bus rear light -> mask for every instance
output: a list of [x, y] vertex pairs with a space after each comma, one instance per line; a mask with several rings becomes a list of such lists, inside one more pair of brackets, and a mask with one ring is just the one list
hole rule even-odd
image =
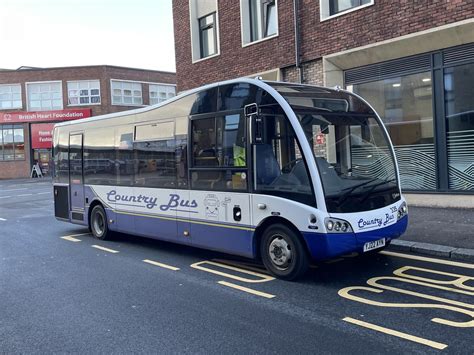
[[349, 233], [353, 232], [353, 230], [349, 223], [347, 221], [335, 218], [326, 218], [325, 221], [326, 228], [328, 233]]

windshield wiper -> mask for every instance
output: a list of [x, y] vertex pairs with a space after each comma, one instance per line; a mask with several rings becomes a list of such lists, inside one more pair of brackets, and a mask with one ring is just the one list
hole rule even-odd
[[394, 182], [398, 181], [395, 179], [390, 179], [392, 180], [383, 181], [379, 183], [373, 185], [367, 190], [363, 196], [363, 198], [358, 202], [360, 203], [364, 202], [377, 187], [386, 184], [391, 184], [389, 183]]
[[378, 178], [374, 178], [369, 180], [351, 187], [344, 189], [341, 191], [349, 190], [342, 195], [341, 196], [338, 201], [338, 204], [341, 205], [345, 202], [352, 193], [352, 192], [356, 190], [356, 189], [371, 183], [377, 180], [379, 180]]

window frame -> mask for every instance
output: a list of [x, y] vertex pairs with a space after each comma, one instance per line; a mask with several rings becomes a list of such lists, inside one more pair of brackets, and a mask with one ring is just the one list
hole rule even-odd
[[[199, 41], [199, 55], [200, 59], [206, 59], [210, 57], [214, 56], [218, 54], [217, 39], [217, 28], [216, 23], [217, 15], [217, 11], [215, 11], [196, 19], [198, 20]], [[214, 43], [215, 53], [209, 54], [206, 56], [203, 55], [203, 48], [204, 50], [203, 41], [203, 31], [209, 30], [210, 28], [213, 32], [214, 38]], [[201, 21], [209, 17], [210, 16], [212, 16], [212, 24], [205, 25], [201, 25]]]
[[[165, 101], [172, 98], [176, 96], [176, 85], [172, 84], [162, 83], [150, 83], [148, 84], [149, 98], [149, 105], [155, 105]], [[166, 93], [167, 95], [166, 99], [162, 100], [160, 100], [159, 96], [155, 97], [151, 96], [153, 86], [160, 87], [174, 88], [174, 92], [173, 96], [168, 96], [168, 92]], [[158, 102], [152, 103], [152, 99], [153, 100], [158, 98]], [[155, 92], [160, 93], [160, 90]]]
[[[85, 79], [87, 80], [75, 80], [67, 81], [67, 96], [68, 102], [67, 106], [69, 107], [76, 106], [85, 106], [100, 105], [102, 104], [101, 95], [101, 84], [99, 79], [89, 79], [91, 80]], [[77, 97], [78, 98], [78, 102], [77, 104], [73, 104], [69, 102], [70, 98], [71, 98], [69, 84], [76, 83], [80, 83], [83, 82], [87, 82], [88, 84], [88, 89], [87, 89], [89, 93], [88, 96], [81, 96], [80, 93], [80, 88], [76, 89], [79, 91], [79, 95], [75, 96], [73, 96], [73, 98]], [[98, 84], [99, 95], [91, 95], [91, 90], [95, 89], [95, 87], [91, 89], [90, 83], [93, 82], [97, 82]], [[80, 98], [82, 97], [88, 97], [89, 99], [89, 103], [80, 103]], [[99, 102], [97, 103], [92, 103], [92, 97], [96, 97], [98, 96], [99, 98]]]
[[[130, 106], [141, 107], [146, 106], [143, 102], [143, 85], [144, 83], [140, 81], [125, 80], [119, 79], [110, 79], [110, 87], [111, 101], [110, 101], [112, 106]], [[124, 88], [120, 88], [121, 92], [121, 103], [114, 103], [114, 101], [113, 97], [118, 95], [114, 95], [113, 90], [114, 90], [113, 86], [113, 82], [128, 83], [135, 84], [139, 84], [140, 86], [140, 94], [141, 102], [142, 103], [138, 104], [133, 103], [133, 98], [137, 97], [139, 96], [134, 96], [133, 93], [134, 89], [132, 87], [132, 96], [130, 96], [132, 99], [132, 103], [128, 104], [123, 102], [123, 98], [124, 96], [123, 92]]]
[[[242, 47], [246, 47], [255, 44], [268, 40], [272, 39], [279, 36], [279, 21], [278, 0], [274, 0], [275, 11], [276, 21], [276, 33], [268, 36], [265, 36], [264, 32], [266, 31], [267, 24], [262, 22], [264, 17], [262, 13], [261, 19], [262, 21], [261, 26], [262, 38], [252, 41], [252, 31], [251, 10], [249, 2], [250, 0], [240, 0], [240, 8], [241, 30], [241, 43]], [[261, 1], [263, 0], [256, 0]]]
[[[189, 190], [203, 190], [202, 188], [193, 188], [192, 172], [197, 171], [224, 172], [228, 171], [237, 172], [242, 172], [246, 174], [246, 189], [204, 189], [207, 191], [242, 193], [250, 192], [252, 189], [252, 181], [249, 173], [251, 169], [251, 161], [249, 155], [248, 123], [245, 115], [242, 109], [230, 110], [189, 116], [188, 135], [188, 150], [187, 154], [188, 166], [188, 186]], [[207, 166], [196, 167], [194, 162], [193, 145], [194, 132], [193, 130], [195, 121], [213, 118], [214, 122], [216, 141], [216, 147], [218, 142], [217, 131], [217, 119], [234, 114], [239, 114], [244, 124], [245, 144], [246, 166], [213, 166], [205, 167]]]
[[[360, 5], [353, 7], [347, 9], [331, 15], [330, 12], [330, 6], [331, 8], [330, 1], [332, 0], [320, 0], [320, 22], [322, 22], [341, 16], [345, 15], [349, 13], [369, 7], [375, 5], [375, 0], [370, 0], [369, 3]], [[327, 15], [326, 16], [323, 12], [323, 8], [328, 10], [327, 11]], [[323, 2], [325, 2], [325, 4], [323, 7]]]
[[[11, 83], [6, 84], [0, 84], [0, 87], [10, 87], [10, 93], [11, 97], [10, 100], [4, 100], [0, 99], [0, 110], [4, 110], [21, 109], [23, 108], [22, 91], [22, 87], [21, 83]], [[13, 86], [14, 87], [18, 86], [20, 90], [19, 92], [20, 96], [20, 106], [16, 106], [12, 103], [19, 100], [14, 100], [12, 96], [14, 94], [12, 90]], [[2, 108], [1, 103], [2, 101], [6, 101], [11, 103], [13, 105], [9, 108]]]
[[[1, 155], [0, 163], [8, 162], [21, 161], [26, 161], [25, 132], [25, 128], [23, 124], [17, 124], [13, 123], [11, 124], [0, 124], [0, 157]], [[13, 159], [5, 159], [5, 151], [4, 147], [5, 145], [3, 137], [5, 136], [3, 132], [7, 129], [11, 129], [13, 132], [12, 141], [12, 145], [13, 153], [12, 151]], [[16, 143], [23, 143], [23, 158], [17, 158], [16, 147]], [[23, 138], [23, 142], [16, 142], [15, 137], [15, 131], [20, 129], [22, 130]], [[8, 126], [9, 128], [3, 128]]]
[[[25, 82], [26, 100], [27, 107], [27, 111], [33, 111], [31, 112], [42, 111], [46, 111], [63, 110], [64, 108], [64, 100], [63, 89], [62, 80], [56, 80], [52, 81], [41, 81], [29, 82]], [[52, 108], [50, 109], [45, 110], [41, 109], [39, 110], [31, 109], [30, 104], [29, 93], [30, 95], [30, 85], [52, 84], [53, 83], [60, 83], [60, 88], [59, 92], [61, 96], [60, 101], [61, 99], [61, 107], [59, 108], [50, 107]], [[40, 102], [42, 102], [42, 99], [40, 99]], [[53, 99], [50, 100], [53, 101]]]

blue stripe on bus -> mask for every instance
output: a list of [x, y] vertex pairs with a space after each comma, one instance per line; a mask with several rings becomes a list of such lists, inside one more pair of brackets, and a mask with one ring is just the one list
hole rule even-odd
[[316, 260], [322, 260], [334, 257], [353, 252], [363, 252], [363, 247], [366, 242], [373, 241], [383, 238], [387, 241], [400, 237], [406, 230], [408, 223], [408, 216], [406, 216], [391, 226], [376, 230], [358, 233], [333, 233], [329, 234], [308, 232], [302, 232], [303, 237], [313, 258]]
[[[124, 213], [107, 209], [107, 215], [109, 219], [114, 219], [116, 222], [110, 225], [111, 230], [162, 240], [180, 243], [203, 248], [240, 255], [251, 258], [254, 257], [253, 248], [253, 229], [247, 228], [232, 228], [232, 226], [206, 223], [193, 223], [193, 221], [171, 218], [161, 219], [158, 225], [156, 221], [157, 216], [144, 215], [129, 213]], [[177, 232], [185, 230], [189, 231], [190, 237], [185, 237]]]

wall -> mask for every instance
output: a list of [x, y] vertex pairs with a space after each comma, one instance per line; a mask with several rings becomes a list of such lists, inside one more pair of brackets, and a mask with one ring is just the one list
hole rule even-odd
[[240, 1], [234, 0], [218, 1], [218, 14], [220, 34], [220, 55], [192, 64], [189, 13], [189, 0], [173, 0], [173, 6], [174, 28], [176, 48], [177, 80], [178, 91], [182, 91], [208, 83], [244, 76], [277, 68], [285, 67], [294, 64], [293, 1], [280, 0], [278, 12], [279, 36], [257, 43], [252, 44], [242, 48], [240, 13]]
[[[25, 70], [0, 71], [0, 84], [22, 84], [22, 96], [23, 108], [9, 111], [27, 111], [26, 88], [25, 82], [48, 81], [62, 81], [63, 103], [63, 109], [74, 108], [91, 108], [93, 116], [136, 108], [136, 106], [111, 106], [110, 79], [120, 79], [150, 82], [175, 84], [176, 75], [174, 73], [110, 66], [88, 66], [84, 67], [76, 67], [56, 68]], [[98, 80], [101, 82], [101, 105], [68, 106], [67, 81], [82, 80]], [[148, 104], [149, 100], [148, 85], [142, 85], [142, 92], [144, 104]], [[10, 110], [2, 110], [2, 112], [7, 112]]]
[[[468, 19], [474, 17], [474, 1], [462, 0], [376, 0], [374, 5], [320, 22], [319, 0], [300, 0], [301, 42], [302, 62], [310, 62], [320, 59], [326, 55], [374, 43]], [[179, 92], [208, 83], [237, 77], [277, 68], [283, 68], [283, 78], [298, 79], [294, 66], [295, 62], [293, 0], [279, 0], [278, 9], [279, 37], [241, 48], [240, 1], [218, 0], [220, 37], [220, 55], [194, 64], [191, 60], [191, 48], [189, 24], [189, 0], [173, 0], [173, 9], [176, 52], [177, 82]], [[311, 63], [308, 67], [308, 82], [322, 84], [322, 69], [311, 68]], [[334, 73], [333, 77], [325, 79], [331, 85], [340, 84], [341, 73]]]

